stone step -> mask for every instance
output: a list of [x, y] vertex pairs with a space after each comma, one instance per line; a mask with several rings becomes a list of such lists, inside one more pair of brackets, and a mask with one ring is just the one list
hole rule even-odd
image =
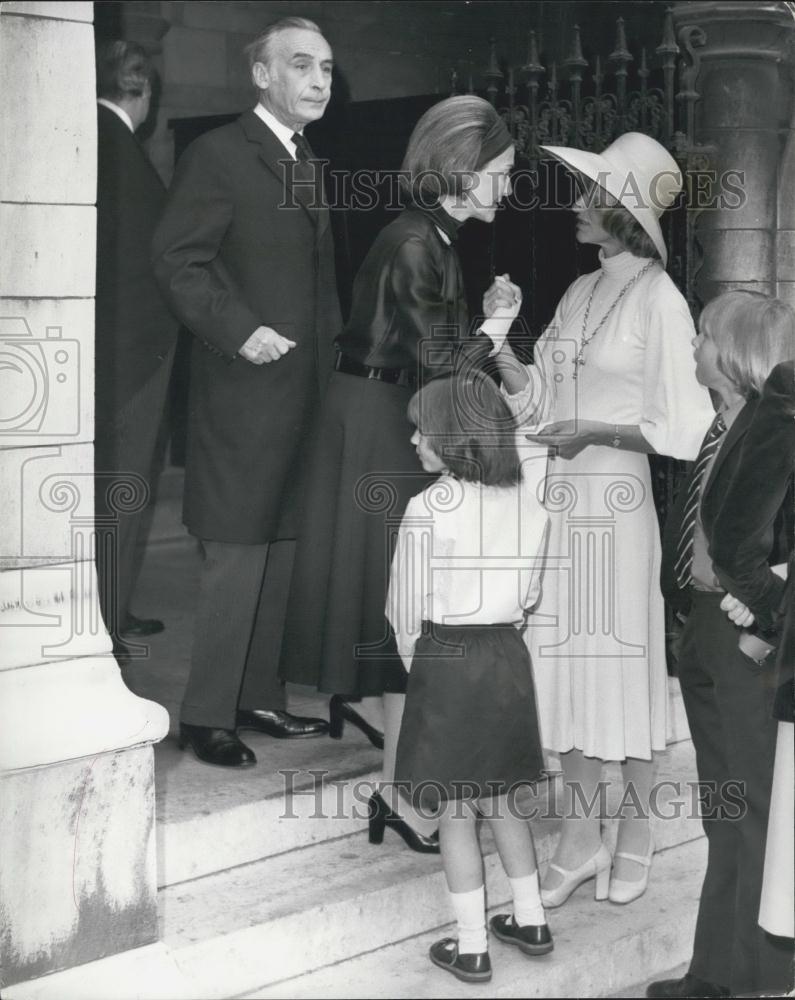
[[[247, 993], [242, 1000], [274, 1000], [290, 996], [291, 1000], [375, 998], [543, 997], [548, 998], [611, 996], [631, 986], [638, 988], [625, 996], [643, 996], [642, 986], [691, 956], [696, 912], [706, 856], [704, 839], [673, 848], [656, 855], [647, 893], [626, 907], [593, 901], [589, 884], [581, 886], [562, 908], [547, 913], [555, 944], [554, 952], [538, 958], [527, 958], [518, 949], [490, 937], [489, 948], [494, 976], [488, 985], [462, 984], [451, 975], [432, 966], [427, 956], [430, 945], [440, 938], [457, 934], [453, 923], [375, 951]], [[510, 911], [503, 903], [490, 907], [490, 913]]]
[[[331, 842], [294, 853], [292, 860], [272, 859], [161, 892], [161, 942], [3, 990], [5, 1000], [179, 1000], [241, 996], [251, 998], [418, 997], [596, 997], [613, 995], [633, 984], [644, 982], [688, 958], [707, 847], [703, 838], [669, 848], [657, 854], [646, 895], [626, 907], [593, 902], [591, 882], [580, 887], [564, 906], [548, 914], [556, 950], [543, 958], [531, 959], [495, 940], [490, 947], [495, 976], [489, 986], [464, 985], [427, 962], [427, 949], [434, 940], [452, 932], [447, 894], [437, 858], [413, 855], [391, 839], [378, 849], [362, 843], [343, 850]], [[506, 881], [493, 854], [487, 854], [485, 864], [489, 909], [504, 912], [509, 896]]]
[[[450, 918], [439, 857], [410, 853], [391, 830], [380, 847], [368, 844], [364, 809], [358, 819], [360, 831], [167, 888], [160, 892], [161, 942], [203, 997], [229, 996], [306, 973], [388, 945], [445, 924]], [[659, 812], [676, 818], [652, 820], [658, 850], [669, 850], [702, 837], [700, 821], [689, 816], [694, 796], [686, 782], [695, 775], [692, 747], [681, 743], [665, 754], [660, 776], [664, 782], [680, 781], [680, 789], [663, 784]], [[481, 830], [490, 905], [503, 905], [509, 898], [508, 884], [499, 865], [486, 823]], [[530, 804], [538, 805], [541, 815], [532, 821], [540, 865], [545, 864], [554, 849], [559, 821], [543, 809], [549, 802], [543, 791]], [[223, 985], [211, 986], [218, 967], [225, 967]], [[608, 822], [608, 840], [615, 834]]]
[[[241, 771], [210, 768], [178, 749], [173, 737], [156, 747], [158, 882], [161, 888], [364, 830], [364, 819], [353, 815], [350, 805], [358, 800], [360, 813], [378, 778], [381, 756], [354, 727], [347, 727], [342, 741], [322, 740], [279, 742], [257, 734], [243, 734], [261, 761], [257, 768]], [[683, 780], [676, 770], [678, 760], [690, 761], [690, 744], [678, 681], [670, 679], [671, 739], [667, 753], [660, 755], [658, 780]], [[324, 714], [326, 702], [306, 696], [291, 698], [291, 709], [309, 714]], [[614, 766], [606, 768], [606, 777], [619, 782], [619, 770]], [[557, 757], [549, 756], [550, 770], [558, 766]]]

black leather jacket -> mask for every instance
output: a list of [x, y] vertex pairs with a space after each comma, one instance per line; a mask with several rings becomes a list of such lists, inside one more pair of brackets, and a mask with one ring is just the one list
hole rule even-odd
[[[426, 209], [412, 206], [406, 209], [378, 235], [358, 273], [354, 285], [351, 316], [337, 343], [344, 355], [368, 367], [408, 370], [427, 377], [449, 371], [460, 358], [460, 346], [469, 336], [469, 322], [461, 268], [454, 244], [458, 226], [442, 208]], [[486, 336], [481, 336], [473, 339], [465, 354], [487, 354], [492, 345]], [[449, 237], [449, 244], [440, 233], [439, 228]]]

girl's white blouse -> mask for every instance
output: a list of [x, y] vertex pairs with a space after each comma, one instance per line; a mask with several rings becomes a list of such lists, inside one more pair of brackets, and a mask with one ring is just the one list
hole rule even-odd
[[521, 623], [526, 612], [538, 599], [541, 562], [549, 517], [536, 497], [536, 482], [529, 480], [514, 487], [496, 487], [462, 481], [445, 474], [409, 502], [401, 524], [392, 565], [386, 615], [395, 632], [398, 650], [408, 671], [423, 620], [450, 625]]

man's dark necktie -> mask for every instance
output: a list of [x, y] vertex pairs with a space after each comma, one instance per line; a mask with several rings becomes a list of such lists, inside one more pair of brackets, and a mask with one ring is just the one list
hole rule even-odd
[[307, 139], [302, 134], [295, 132], [291, 138], [296, 148], [296, 163], [294, 169], [294, 176], [305, 185], [304, 189], [307, 193], [306, 201], [310, 201], [308, 196], [310, 185], [314, 188], [314, 197], [311, 201], [311, 208], [318, 211], [323, 205], [322, 169]]
[[708, 464], [717, 451], [726, 428], [722, 415], [717, 414], [703, 441], [693, 469], [683, 514], [677, 548], [677, 560], [675, 569], [678, 586], [683, 589], [692, 582], [692, 568], [695, 531], [704, 477]]

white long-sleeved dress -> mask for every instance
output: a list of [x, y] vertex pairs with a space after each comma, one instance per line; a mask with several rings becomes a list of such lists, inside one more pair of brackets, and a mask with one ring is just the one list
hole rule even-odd
[[[572, 459], [550, 459], [544, 500], [552, 519], [540, 599], [526, 634], [535, 671], [542, 740], [547, 749], [562, 753], [574, 748], [601, 760], [649, 759], [652, 751], [665, 749], [667, 700], [663, 599], [659, 590], [660, 542], [647, 455], [610, 447], [589, 446]], [[601, 261], [601, 269], [577, 279], [564, 294], [549, 327], [536, 346], [527, 390], [506, 398], [520, 423], [545, 423], [579, 418], [636, 426], [659, 454], [692, 461], [714, 413], [708, 391], [697, 383], [691, 342], [695, 332], [686, 302], [660, 264], [656, 264], [630, 288], [583, 351], [584, 363], [572, 378], [588, 300], [602, 274], [592, 300], [586, 333], [589, 337], [625, 285], [648, 261], [625, 252]]]

